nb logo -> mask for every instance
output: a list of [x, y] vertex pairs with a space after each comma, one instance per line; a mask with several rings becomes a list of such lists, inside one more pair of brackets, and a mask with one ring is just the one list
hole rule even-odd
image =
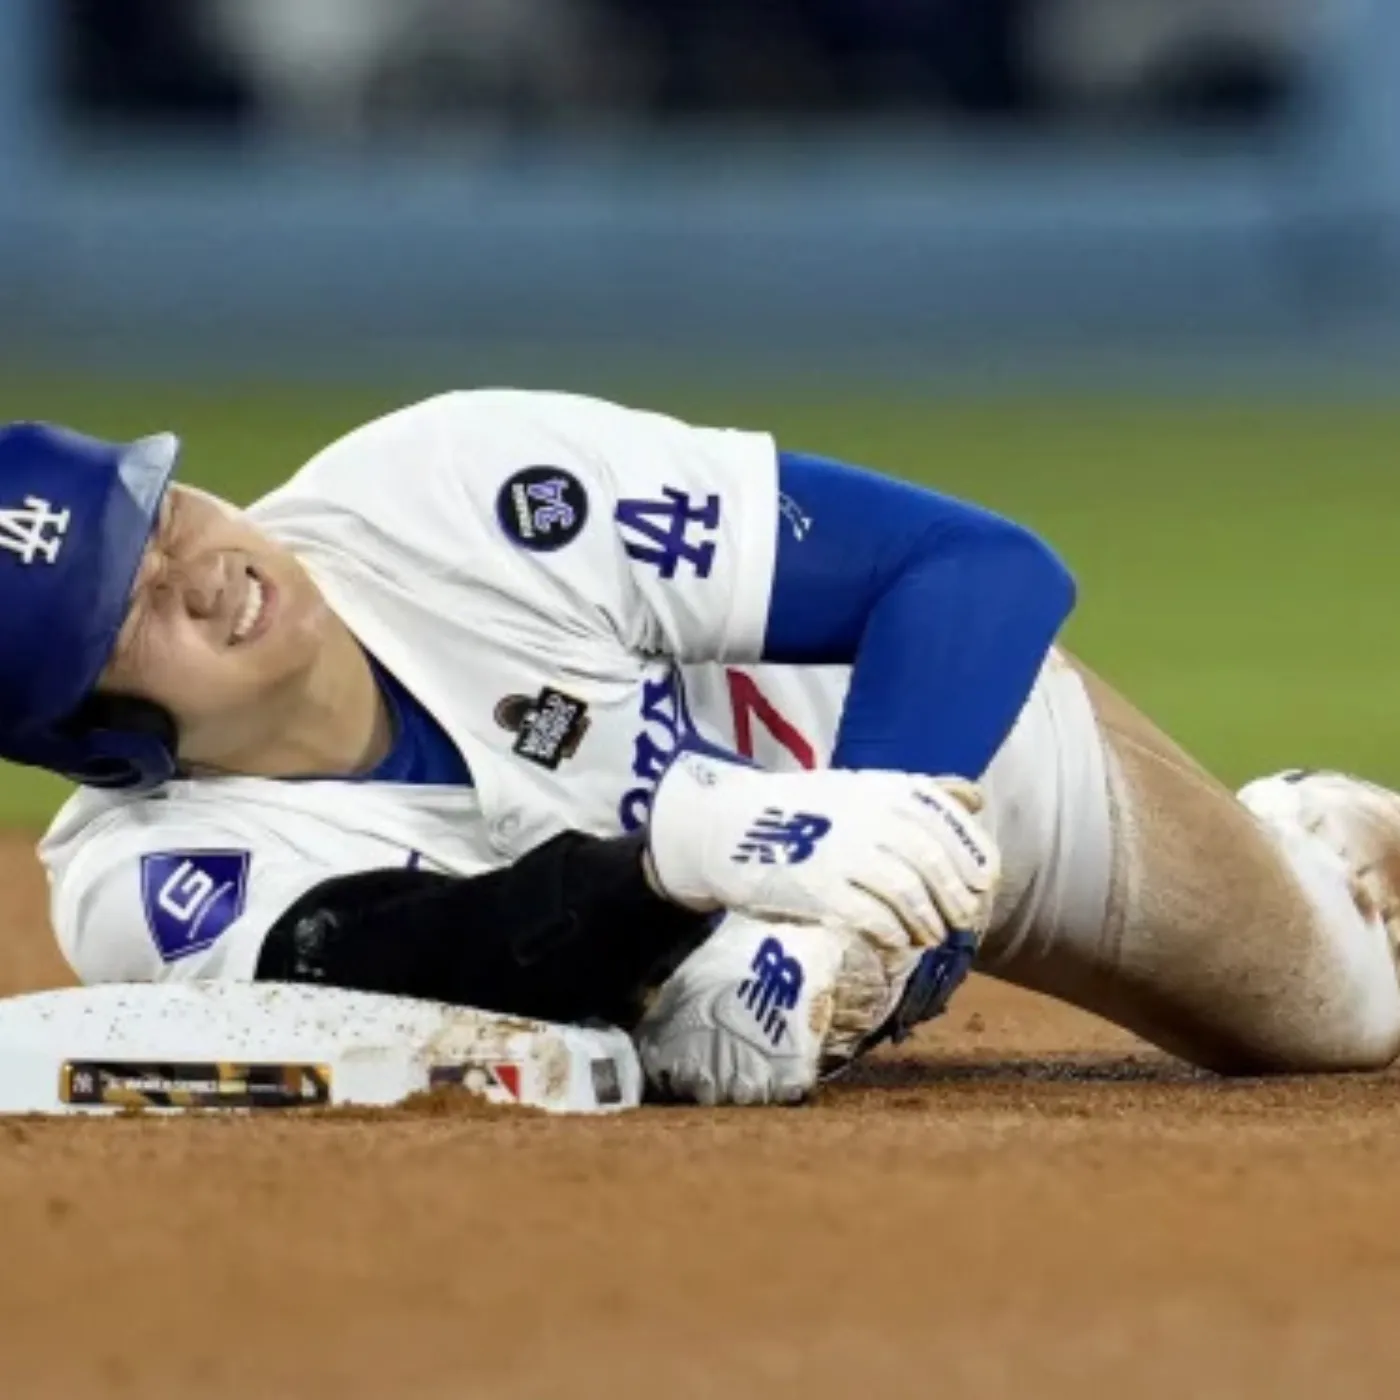
[[818, 843], [831, 830], [832, 820], [820, 815], [801, 812], [786, 815], [778, 808], [767, 808], [759, 816], [736, 849], [732, 858], [735, 863], [783, 864], [792, 865], [803, 863], [812, 856]]
[[696, 541], [689, 538], [692, 525], [711, 532], [718, 529], [720, 517], [720, 498], [716, 495], [707, 496], [697, 505], [682, 491], [665, 486], [663, 493], [665, 500], [620, 500], [614, 515], [623, 533], [624, 548], [629, 558], [656, 567], [662, 579], [674, 579], [682, 562], [690, 565], [698, 578], [708, 578], [713, 566], [716, 544], [709, 540]]
[[0, 549], [16, 554], [26, 566], [37, 562], [55, 564], [70, 522], [69, 510], [56, 511], [48, 501], [27, 495], [23, 507], [0, 509]]
[[778, 939], [770, 937], [761, 944], [751, 964], [750, 975], [739, 986], [738, 993], [741, 1003], [751, 1012], [763, 1035], [772, 1045], [777, 1046], [790, 1033], [786, 1014], [795, 1008], [804, 984], [804, 972], [798, 960], [789, 956]]

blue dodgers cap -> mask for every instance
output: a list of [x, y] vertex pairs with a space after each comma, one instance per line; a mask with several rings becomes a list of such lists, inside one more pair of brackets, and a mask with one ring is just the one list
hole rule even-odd
[[165, 434], [117, 445], [44, 424], [20, 423], [0, 427], [0, 756], [84, 778], [89, 756], [80, 737], [66, 732], [62, 724], [92, 690], [112, 652], [127, 609], [133, 583], [179, 454], [178, 438]]

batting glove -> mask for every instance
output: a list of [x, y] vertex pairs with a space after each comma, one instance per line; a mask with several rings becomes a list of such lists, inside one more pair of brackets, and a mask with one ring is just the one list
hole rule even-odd
[[668, 768], [655, 793], [649, 829], [649, 856], [661, 892], [679, 904], [701, 911], [723, 908], [756, 916], [855, 929], [886, 949], [941, 945], [951, 928], [979, 937], [986, 930], [1000, 878], [999, 849], [974, 815], [982, 803], [973, 784], [885, 771], [816, 770], [793, 773], [771, 773], [697, 753], [684, 753]]
[[824, 1040], [832, 1025], [835, 989], [847, 934], [809, 924], [786, 924], [731, 914], [721, 921], [711, 939], [688, 958], [664, 986], [633, 1035], [651, 1089], [662, 1097], [683, 1102], [743, 1105], [795, 1103], [802, 1101], [819, 1082]]
[[[666, 982], [633, 1034], [652, 1092], [666, 1098], [709, 1105], [785, 1104], [803, 1101], [822, 1079], [838, 1074], [874, 1044], [901, 1032], [916, 1008], [918, 1020], [938, 1013], [968, 968], [949, 948], [885, 952], [851, 929], [764, 920], [733, 913], [722, 920], [707, 943], [693, 953]], [[957, 961], [961, 974], [942, 978], [935, 997], [922, 970], [928, 958]]]

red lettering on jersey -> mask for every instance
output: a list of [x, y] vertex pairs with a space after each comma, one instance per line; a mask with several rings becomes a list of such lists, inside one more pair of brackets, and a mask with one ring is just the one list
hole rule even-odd
[[728, 668], [726, 672], [735, 729], [735, 739], [738, 752], [746, 758], [754, 758], [753, 719], [757, 719], [772, 737], [804, 769], [816, 768], [816, 753], [812, 745], [792, 723], [781, 714], [749, 674]]

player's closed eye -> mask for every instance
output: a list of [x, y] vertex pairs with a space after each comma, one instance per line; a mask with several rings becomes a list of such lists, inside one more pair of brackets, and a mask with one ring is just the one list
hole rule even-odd
[[152, 535], [152, 543], [161, 551], [169, 553], [175, 540], [181, 518], [179, 502], [179, 492], [170, 489], [162, 500], [155, 529]]
[[174, 509], [171, 496], [167, 495], [162, 505], [158, 522], [133, 581], [127, 611], [116, 640], [107, 674], [128, 667], [139, 645], [142, 629], [150, 615], [156, 592], [169, 570], [167, 553], [174, 531]]
[[110, 662], [103, 676], [110, 681], [123, 672], [132, 673], [136, 670], [135, 660], [151, 610], [150, 598], [151, 592], [149, 577], [138, 576], [137, 585], [133, 590], [125, 618], [120, 629]]

